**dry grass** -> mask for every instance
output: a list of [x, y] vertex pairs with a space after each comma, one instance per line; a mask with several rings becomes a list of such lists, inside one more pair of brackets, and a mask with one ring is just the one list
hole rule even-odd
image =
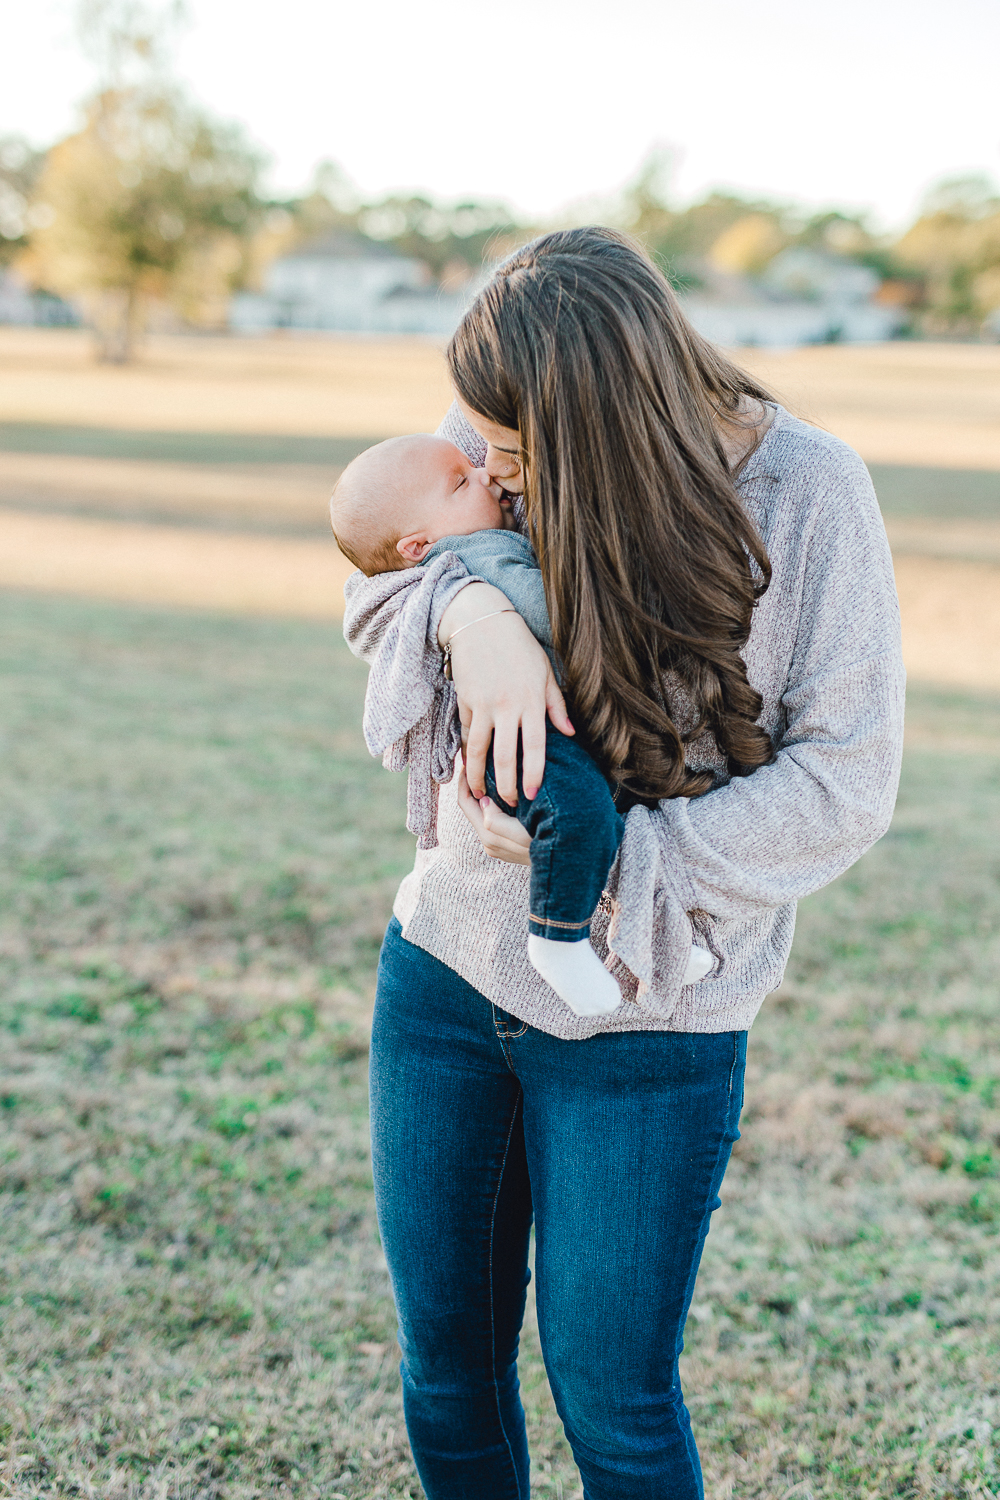
[[[402, 1500], [419, 1495], [402, 1428], [391, 1301], [373, 1219], [365, 1130], [364, 1057], [375, 953], [412, 841], [402, 831], [403, 785], [369, 761], [358, 734], [364, 675], [325, 620], [340, 609], [336, 549], [307, 537], [347, 440], [434, 425], [447, 399], [433, 345], [339, 340], [156, 340], [136, 370], [95, 370], [82, 335], [0, 330], [0, 423], [25, 422], [0, 460], [0, 579], [27, 590], [1, 600], [4, 758], [0, 762], [0, 1056], [0, 1495], [128, 1500]], [[1000, 1050], [997, 1046], [1000, 764], [995, 486], [972, 468], [997, 468], [999, 350], [893, 346], [744, 355], [790, 399], [882, 463], [951, 468], [886, 471], [910, 673], [981, 691], [912, 690], [902, 794], [892, 833], [847, 876], [803, 904], [789, 976], [752, 1031], [744, 1135], [726, 1182], [688, 1326], [685, 1375], [712, 1500], [963, 1500], [1000, 1493]], [[553, 1411], [530, 1307], [521, 1366], [538, 1494], [579, 1500], [579, 1482]], [[57, 596], [59, 591], [185, 605], [175, 613]]]
[[159, 337], [150, 339], [139, 362], [125, 369], [94, 365], [89, 338], [81, 331], [0, 329], [0, 422], [35, 422], [160, 431], [166, 430], [313, 435], [380, 436], [434, 429], [450, 402], [441, 348], [431, 341], [323, 337], [211, 338]]
[[162, 521], [263, 531], [293, 531], [329, 536], [329, 496], [342, 468], [322, 464], [174, 463], [71, 455], [6, 452], [0, 461], [0, 506], [7, 509], [96, 516], [105, 519]]
[[834, 346], [778, 351], [738, 350], [735, 358], [773, 388], [791, 409], [834, 432], [858, 450], [866, 462], [952, 468], [1000, 470], [1000, 346], [891, 343], [868, 347]]
[[[343, 582], [353, 569], [330, 540], [296, 539], [0, 510], [0, 585], [58, 593], [250, 614], [334, 620], [343, 616]], [[896, 567], [904, 624], [904, 654], [912, 680], [991, 689], [1000, 688], [1000, 566], [920, 555], [918, 547], [933, 548], [943, 528], [938, 523], [898, 523], [905, 540]], [[965, 523], [951, 538], [954, 546], [981, 546], [989, 524]]]
[[[440, 347], [431, 341], [292, 337], [232, 339], [153, 338], [137, 365], [123, 370], [94, 366], [87, 336], [76, 331], [0, 329], [0, 422], [33, 422], [141, 429], [366, 436], [433, 429], [450, 400]], [[868, 462], [1000, 470], [1000, 347], [898, 343], [869, 347], [834, 346], [783, 351], [739, 350], [736, 358], [769, 384], [797, 411], [829, 428], [856, 447]]]
[[[320, 536], [337, 463], [288, 463], [288, 449], [267, 444], [295, 437], [307, 458], [321, 438], [341, 441], [435, 425], [448, 400], [440, 349], [431, 342], [337, 338], [153, 339], [136, 367], [122, 370], [95, 367], [85, 335], [73, 331], [0, 330], [0, 422], [30, 425], [10, 429], [0, 474], [0, 585], [241, 612], [333, 618], [341, 612], [340, 589], [349, 567]], [[981, 465], [1000, 469], [1000, 348], [895, 344], [875, 347], [741, 352], [740, 358], [798, 409], [855, 443], [868, 460], [912, 466], [884, 473], [901, 597], [908, 669], [915, 680], [994, 689], [1000, 682], [997, 629], [1000, 487], [989, 474], [970, 473], [956, 486], [954, 473]], [[154, 442], [157, 434], [186, 461], [113, 457], [116, 442]], [[284, 462], [233, 462], [241, 436], [249, 449], [284, 454]], [[317, 543], [241, 536], [236, 531], [315, 532]], [[214, 444], [221, 462], [204, 461]], [[946, 465], [950, 474], [916, 465]]]
[[903, 651], [909, 675], [914, 682], [938, 683], [992, 691], [1000, 690], [1000, 566], [962, 561], [947, 561], [936, 557], [903, 555], [896, 558], [895, 571], [903, 624]]
[[339, 552], [331, 536], [325, 541], [43, 515], [0, 510], [0, 585], [48, 592], [194, 608], [208, 607], [231, 613], [336, 620], [344, 614], [343, 584], [354, 568]]
[[995, 564], [1000, 563], [1000, 519], [989, 521], [888, 517], [886, 527], [894, 559], [917, 556]]

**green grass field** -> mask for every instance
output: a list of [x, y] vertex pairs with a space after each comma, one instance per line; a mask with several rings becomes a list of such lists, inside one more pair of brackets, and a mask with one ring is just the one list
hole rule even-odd
[[[8, 594], [2, 601], [2, 1026], [0, 1494], [170, 1500], [419, 1496], [400, 1415], [393, 1312], [372, 1213], [365, 1112], [366, 1025], [378, 940], [413, 843], [402, 829], [404, 786], [368, 758], [358, 730], [365, 674], [326, 625], [226, 619]], [[851, 873], [803, 905], [790, 976], [752, 1031], [744, 1135], [728, 1176], [689, 1321], [686, 1379], [711, 1497], [969, 1497], [1000, 1494], [1000, 1184], [1000, 1048], [998, 1044], [1000, 704], [921, 691], [911, 695], [912, 746], [893, 830]], [[529, 1325], [523, 1367], [538, 1495], [580, 1495]]]

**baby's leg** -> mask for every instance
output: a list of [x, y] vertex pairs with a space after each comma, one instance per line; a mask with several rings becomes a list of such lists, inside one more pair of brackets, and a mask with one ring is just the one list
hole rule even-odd
[[[624, 819], [618, 812], [607, 783], [591, 756], [575, 741], [548, 725], [545, 777], [537, 798], [531, 803], [524, 796], [518, 764], [518, 804], [515, 810], [500, 798], [494, 778], [492, 749], [487, 759], [486, 784], [491, 797], [509, 814], [516, 816], [532, 837], [528, 957], [535, 968], [572, 1010], [581, 1015], [609, 1014], [622, 1003], [618, 982], [609, 974], [589, 943], [590, 922], [606, 884], [624, 832]], [[715, 966], [712, 954], [694, 944], [681, 985], [698, 983]]]
[[624, 828], [607, 783], [593, 760], [580, 745], [548, 725], [545, 776], [537, 797], [529, 803], [524, 796], [519, 774], [518, 808], [510, 808], [499, 798], [493, 777], [492, 754], [487, 764], [487, 789], [498, 804], [517, 817], [532, 838], [528, 955], [532, 964], [572, 1010], [581, 1015], [608, 1014], [621, 1004], [621, 991], [589, 943], [590, 923], [618, 851]]

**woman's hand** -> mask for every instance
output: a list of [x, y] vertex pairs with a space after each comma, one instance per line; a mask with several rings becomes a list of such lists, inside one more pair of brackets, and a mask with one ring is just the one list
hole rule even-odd
[[529, 800], [534, 799], [544, 775], [546, 740], [546, 714], [563, 734], [575, 734], [547, 655], [501, 591], [486, 583], [472, 583], [460, 591], [442, 616], [438, 637], [442, 647], [452, 636], [452, 675], [458, 697], [468, 785], [476, 799], [485, 796], [485, 763], [492, 741], [497, 789], [505, 802], [516, 806], [518, 735], [523, 752], [522, 785]]
[[487, 854], [496, 859], [522, 865], [530, 865], [530, 836], [517, 819], [506, 814], [492, 801], [484, 796], [481, 800], [473, 797], [464, 768], [458, 772], [457, 791], [459, 806], [474, 828]]

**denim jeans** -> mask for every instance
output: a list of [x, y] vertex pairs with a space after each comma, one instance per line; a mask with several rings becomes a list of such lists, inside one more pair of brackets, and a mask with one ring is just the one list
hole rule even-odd
[[437, 959], [404, 940], [394, 920], [382, 947], [372, 1039], [371, 1092], [374, 1179], [379, 1225], [398, 1313], [405, 1418], [417, 1468], [428, 1500], [529, 1500], [529, 1464], [516, 1361], [528, 1281], [529, 1229], [535, 1216], [538, 1327], [551, 1388], [589, 1500], [702, 1500], [700, 1466], [677, 1374], [682, 1335], [703, 1245], [739, 1122], [747, 1033], [695, 1034], [642, 1031], [598, 1035], [586, 1041], [562, 1041], [512, 1018]]
[[492, 747], [487, 758], [486, 789], [503, 810], [516, 817], [532, 838], [529, 910], [529, 932], [539, 936], [572, 943], [589, 937], [590, 923], [615, 860], [624, 830], [624, 821], [615, 804], [609, 784], [588, 752], [574, 739], [560, 733], [548, 723], [544, 779], [535, 800], [528, 802], [523, 791], [520, 748], [518, 754], [518, 802], [515, 809], [500, 798], [495, 782]]

